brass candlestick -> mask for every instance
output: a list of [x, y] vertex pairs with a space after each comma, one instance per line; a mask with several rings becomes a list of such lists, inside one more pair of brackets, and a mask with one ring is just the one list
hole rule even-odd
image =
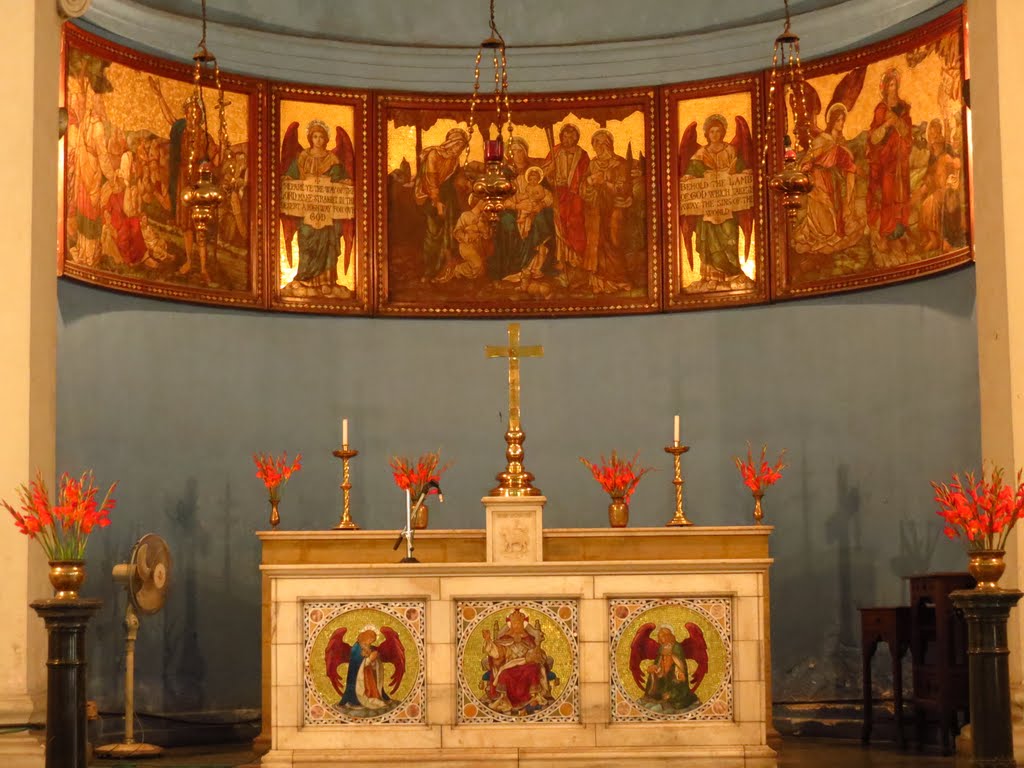
[[343, 480], [340, 486], [343, 496], [343, 505], [342, 514], [339, 523], [333, 528], [337, 530], [356, 530], [360, 528], [350, 517], [350, 494], [351, 486], [349, 461], [358, 454], [358, 451], [349, 449], [347, 443], [339, 450], [332, 451], [333, 455], [341, 460], [343, 464]]
[[673, 483], [675, 487], [675, 513], [673, 517], [666, 525], [671, 526], [689, 526], [694, 524], [686, 518], [683, 507], [683, 489], [684, 481], [681, 474], [681, 456], [689, 450], [689, 446], [682, 445], [676, 440], [673, 445], [667, 446], [663, 449], [674, 456], [674, 472]]

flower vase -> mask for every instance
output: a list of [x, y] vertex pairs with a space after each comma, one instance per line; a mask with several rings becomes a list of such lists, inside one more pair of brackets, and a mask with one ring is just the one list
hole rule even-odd
[[79, 591], [85, 579], [86, 574], [84, 560], [55, 560], [49, 562], [49, 570], [48, 574], [49, 580], [54, 589], [54, 599], [61, 600], [77, 600]]
[[270, 501], [271, 511], [269, 523], [272, 529], [276, 529], [280, 522], [279, 507], [280, 499], [271, 499]]
[[983, 591], [990, 591], [999, 590], [998, 581], [1005, 569], [1004, 550], [974, 550], [969, 552], [969, 559], [968, 570], [977, 583], [975, 589]]
[[612, 500], [608, 508], [609, 523], [611, 527], [619, 528], [626, 527], [629, 521], [629, 506], [622, 495], [612, 495]]
[[420, 530], [428, 527], [429, 517], [429, 511], [427, 505], [421, 502], [417, 508], [412, 512], [411, 521], [411, 526], [413, 529]]
[[755, 525], [761, 525], [764, 514], [762, 504], [762, 499], [765, 493], [761, 490], [752, 492], [755, 502], [753, 513]]

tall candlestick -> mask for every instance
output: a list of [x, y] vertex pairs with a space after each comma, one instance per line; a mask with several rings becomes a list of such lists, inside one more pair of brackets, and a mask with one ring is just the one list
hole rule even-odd
[[[342, 447], [348, 447], [348, 419], [343, 417], [342, 422]], [[678, 439], [678, 423], [677, 426], [677, 435], [676, 439]]]
[[677, 413], [674, 417], [674, 421], [673, 440], [675, 445], [679, 445], [680, 435], [680, 423], [679, 416]]

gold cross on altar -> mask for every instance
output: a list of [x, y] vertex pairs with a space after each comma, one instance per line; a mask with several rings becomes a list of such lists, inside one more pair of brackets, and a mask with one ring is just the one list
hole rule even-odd
[[539, 489], [532, 486], [533, 475], [524, 469], [523, 464], [525, 435], [521, 428], [520, 419], [520, 357], [543, 357], [543, 347], [538, 345], [532, 346], [520, 346], [520, 327], [518, 323], [509, 323], [508, 328], [508, 346], [504, 347], [488, 345], [484, 347], [487, 358], [508, 357], [509, 404], [508, 425], [505, 435], [507, 465], [505, 470], [497, 475], [499, 485], [490, 491], [489, 495], [511, 497], [541, 495]]
[[520, 425], [520, 358], [527, 357], [543, 357], [543, 347], [539, 345], [527, 346], [520, 346], [520, 324], [511, 322], [508, 326], [508, 346], [504, 347], [492, 345], [485, 345], [485, 353], [488, 358], [508, 357], [509, 402], [508, 427], [510, 431], [519, 431]]

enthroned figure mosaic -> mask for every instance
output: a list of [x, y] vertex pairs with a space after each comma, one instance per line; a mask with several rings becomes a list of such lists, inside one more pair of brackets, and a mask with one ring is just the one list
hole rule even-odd
[[567, 598], [513, 601], [457, 601], [457, 698], [456, 723], [462, 724], [533, 722], [574, 723], [580, 720], [579, 691], [578, 602]]
[[425, 671], [425, 600], [396, 600], [392, 601], [320, 601], [303, 603], [304, 668], [303, 673], [303, 725], [321, 725], [385, 723], [394, 724], [421, 724], [426, 722]]
[[612, 722], [679, 720], [731, 720], [733, 716], [732, 641], [732, 603], [730, 598], [624, 599], [610, 600], [611, 694]]

